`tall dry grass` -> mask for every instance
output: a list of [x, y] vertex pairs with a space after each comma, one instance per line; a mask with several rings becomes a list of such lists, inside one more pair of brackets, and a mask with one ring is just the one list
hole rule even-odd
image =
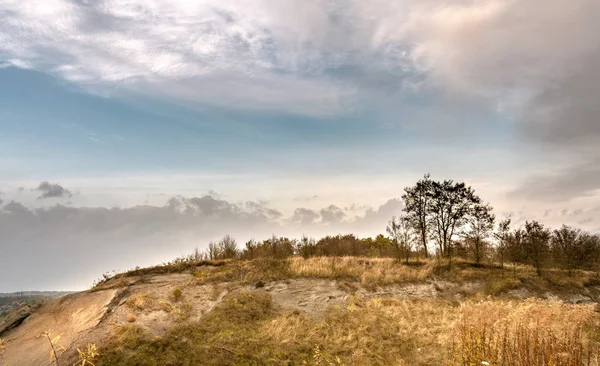
[[456, 324], [451, 365], [486, 365], [529, 366], [548, 365], [557, 366], [598, 365], [598, 344], [589, 330], [598, 326], [598, 316], [592, 306], [576, 306], [559, 303], [551, 305], [539, 300], [529, 300], [521, 303], [490, 301], [479, 303], [469, 303], [461, 306]]

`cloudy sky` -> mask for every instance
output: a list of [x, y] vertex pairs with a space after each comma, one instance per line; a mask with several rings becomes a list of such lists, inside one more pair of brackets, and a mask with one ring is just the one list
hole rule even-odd
[[511, 214], [516, 222], [534, 218], [552, 226], [566, 223], [592, 231], [600, 231], [600, 23], [599, 0], [288, 0], [0, 0], [0, 291], [43, 289], [84, 289], [104, 272], [158, 263], [189, 252], [227, 233], [239, 239], [345, 233], [372, 235], [383, 232], [390, 217], [401, 212], [401, 190], [429, 171], [433, 178], [466, 181], [503, 216]]

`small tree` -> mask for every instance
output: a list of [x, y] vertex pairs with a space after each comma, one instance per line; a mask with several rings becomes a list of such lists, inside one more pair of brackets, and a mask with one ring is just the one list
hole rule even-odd
[[489, 204], [484, 205], [478, 204], [473, 207], [467, 218], [467, 223], [469, 227], [469, 231], [465, 234], [468, 240], [468, 243], [471, 244], [475, 259], [477, 264], [480, 264], [482, 257], [484, 256], [487, 242], [486, 241], [491, 234], [494, 228], [495, 216], [492, 212], [492, 208]]
[[551, 242], [551, 249], [555, 262], [567, 270], [570, 277], [572, 274], [572, 270], [577, 268], [590, 269], [594, 267], [598, 257], [600, 246], [600, 241], [599, 236], [584, 232], [578, 229], [563, 225], [560, 229], [554, 230]]
[[515, 229], [514, 231], [507, 233], [505, 238], [504, 251], [504, 255], [507, 260], [513, 263], [513, 275], [516, 276], [516, 263], [528, 263], [526, 254], [525, 245], [525, 233], [523, 229]]
[[414, 232], [410, 224], [409, 219], [405, 216], [401, 216], [397, 218], [393, 216], [392, 220], [388, 224], [386, 230], [390, 238], [395, 245], [399, 256], [404, 258], [407, 265], [408, 263], [410, 255], [414, 248], [415, 238]]
[[306, 259], [310, 257], [315, 256], [317, 252], [317, 249], [315, 240], [304, 235], [303, 235], [299, 242], [297, 242], [295, 252], [299, 255]]
[[505, 250], [506, 252], [507, 243], [510, 233], [511, 218], [509, 217], [503, 220], [498, 224], [498, 228], [494, 235], [497, 241], [498, 254], [500, 261], [502, 274], [504, 270]]
[[581, 230], [569, 227], [570, 226], [563, 225], [560, 229], [554, 230], [551, 241], [552, 245], [552, 252], [556, 261], [568, 270], [568, 275], [571, 276], [572, 272], [576, 265], [576, 261], [579, 257], [581, 238], [582, 234]]
[[551, 235], [550, 230], [546, 229], [542, 224], [536, 221], [527, 221], [525, 225], [524, 232], [525, 240], [524, 240], [526, 255], [530, 259], [531, 263], [536, 269], [538, 276], [542, 274], [542, 268], [549, 252], [550, 244], [549, 246]]
[[226, 235], [217, 243], [209, 242], [208, 251], [208, 255], [211, 260], [232, 259], [236, 258], [240, 255], [235, 239], [228, 235]]

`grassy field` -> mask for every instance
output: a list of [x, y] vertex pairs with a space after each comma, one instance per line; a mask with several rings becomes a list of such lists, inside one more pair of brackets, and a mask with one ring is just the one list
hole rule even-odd
[[[578, 271], [569, 276], [560, 271], [550, 270], [538, 277], [534, 269], [526, 266], [508, 266], [504, 270], [497, 265], [477, 266], [466, 261], [456, 260], [452, 263], [430, 260], [401, 264], [395, 259], [343, 257], [319, 257], [306, 259], [294, 257], [280, 260], [226, 261], [195, 263], [173, 263], [166, 266], [133, 271], [103, 283], [99, 287], [107, 286], [129, 276], [188, 271], [195, 274], [190, 286], [224, 282], [256, 285], [256, 290], [229, 294], [208, 314], [193, 322], [184, 317], [162, 336], [152, 336], [132, 323], [117, 326], [112, 337], [101, 347], [98, 365], [339, 365], [597, 365], [600, 316], [593, 305], [570, 305], [539, 300], [512, 301], [495, 296], [519, 286], [539, 290], [568, 291], [596, 283], [596, 273]], [[385, 298], [364, 299], [353, 295], [344, 306], [331, 307], [317, 319], [297, 310], [283, 312], [277, 310], [269, 293], [260, 290], [261, 283], [292, 278], [336, 279], [373, 287], [405, 283], [417, 283], [434, 279], [459, 282], [484, 281], [486, 293], [461, 302], [445, 299], [422, 299], [400, 300]], [[150, 294], [143, 298], [130, 298], [128, 305], [133, 309], [146, 306], [157, 306]]]

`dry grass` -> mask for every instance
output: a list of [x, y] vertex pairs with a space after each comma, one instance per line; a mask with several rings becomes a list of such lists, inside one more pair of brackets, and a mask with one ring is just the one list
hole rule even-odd
[[172, 301], [177, 302], [181, 301], [183, 297], [183, 291], [179, 288], [175, 288], [172, 293], [170, 297]]
[[7, 348], [7, 344], [5, 340], [1, 338], [0, 339], [0, 351], [2, 351], [6, 349]]
[[400, 264], [396, 259], [388, 258], [342, 257], [314, 257], [305, 259], [297, 257], [287, 259], [291, 275], [301, 277], [325, 278], [348, 279], [355, 280], [365, 285], [373, 284], [382, 285], [406, 282], [418, 282], [423, 281], [432, 275], [435, 265], [435, 261], [429, 261], [418, 264], [408, 265]]
[[594, 311], [592, 306], [578, 306], [559, 304], [549, 305], [541, 301], [530, 300], [521, 303], [503, 302], [487, 302], [467, 304], [461, 307], [455, 331], [455, 343], [453, 349], [452, 365], [492, 365], [525, 366], [550, 365], [556, 366], [587, 365], [598, 365], [598, 346], [591, 331], [598, 328], [598, 316]]
[[321, 355], [325, 355], [330, 359], [338, 358], [344, 364], [377, 365], [397, 364], [424, 365], [439, 364], [439, 360], [446, 360], [455, 310], [449, 303], [432, 300], [401, 301], [392, 299], [376, 299], [365, 301], [354, 298], [348, 306], [330, 309], [324, 320], [316, 321], [306, 316], [293, 314], [279, 316], [266, 323], [257, 331], [264, 335], [266, 344], [273, 344], [306, 356], [318, 351]]
[[159, 299], [158, 295], [150, 292], [144, 293], [137, 293], [130, 296], [129, 297], [126, 302], [126, 306], [135, 311], [164, 311], [168, 313], [172, 312], [173, 306], [169, 302], [165, 301]]
[[541, 301], [510, 302], [504, 301], [469, 301], [460, 306], [441, 300], [401, 300], [379, 298], [366, 301], [352, 296], [347, 306], [330, 308], [318, 321], [297, 310], [284, 313], [275, 311], [269, 294], [261, 291], [247, 293], [230, 294], [212, 311], [196, 322], [183, 322], [176, 325], [163, 337], [155, 338], [138, 328], [130, 326], [122, 327], [102, 349], [97, 365], [192, 365], [196, 364], [217, 365], [241, 364], [248, 365], [389, 365], [486, 365], [532, 366], [537, 365], [586, 365], [589, 359], [595, 362], [598, 315], [591, 306], [566, 305], [559, 303], [550, 305]]
[[306, 259], [294, 257], [285, 259], [266, 259], [221, 262], [217, 265], [193, 266], [196, 284], [212, 284], [209, 291], [213, 301], [220, 298], [224, 287], [245, 284], [254, 289], [248, 293], [229, 293], [219, 305], [196, 322], [189, 321], [193, 308], [178, 289], [166, 295], [173, 303], [164, 302], [156, 295], [145, 293], [131, 295], [126, 303], [133, 311], [156, 310], [168, 311], [180, 321], [163, 337], [151, 337], [143, 330], [132, 325], [122, 327], [100, 351], [102, 355], [96, 365], [227, 365], [232, 364], [255, 365], [389, 365], [513, 365], [517, 366], [550, 365], [554, 366], [596, 364], [599, 315], [591, 306], [551, 304], [540, 301], [513, 302], [494, 300], [482, 295], [474, 296], [460, 306], [455, 302], [436, 299], [400, 300], [378, 298], [368, 301], [352, 296], [347, 305], [331, 308], [316, 320], [299, 310], [282, 313], [275, 310], [269, 294], [260, 289], [269, 281], [279, 281], [291, 278], [321, 278], [337, 280], [339, 288], [351, 294], [355, 294], [359, 283], [366, 287], [440, 279], [459, 283], [476, 281], [485, 283], [487, 294], [499, 295], [511, 289], [524, 287], [536, 291], [566, 291], [595, 283], [597, 276], [591, 272], [573, 271], [571, 275], [559, 270], [546, 270], [540, 278], [531, 266], [476, 265], [468, 261], [454, 259], [450, 262], [431, 259], [405, 265], [393, 259], [357, 257], [314, 257]]
[[126, 304], [130, 309], [139, 311], [146, 310], [151, 310], [158, 307], [159, 301], [157, 295], [149, 292], [145, 293], [137, 293], [132, 295], [127, 299]]
[[574, 271], [569, 277], [566, 271], [551, 269], [544, 271], [543, 277], [537, 276], [535, 269], [531, 266], [519, 265], [509, 265], [502, 269], [499, 265], [493, 264], [476, 265], [472, 262], [456, 258], [451, 261], [445, 260], [430, 259], [411, 262], [407, 265], [391, 258], [345, 257], [293, 257], [285, 259], [261, 259], [249, 261], [232, 261], [220, 266], [202, 266], [195, 270], [197, 284], [232, 282], [254, 285], [272, 281], [294, 278], [323, 278], [349, 282], [356, 282], [368, 287], [372, 287], [403, 283], [414, 283], [434, 279], [441, 279], [458, 283], [473, 282], [482, 282], [486, 285], [488, 294], [499, 295], [517, 287], [526, 287], [534, 291], [544, 292], [552, 290], [559, 291], [568, 291], [600, 282], [596, 273], [583, 271]]
[[498, 295], [507, 291], [518, 288], [522, 283], [519, 278], [511, 277], [504, 277], [492, 281], [488, 281], [487, 293], [493, 295]]
[[[267, 282], [302, 277], [335, 279], [340, 281], [357, 282], [367, 287], [373, 287], [393, 284], [421, 282], [428, 280], [437, 279], [460, 283], [469, 282], [482, 282], [486, 285], [488, 294], [499, 295], [517, 287], [524, 287], [541, 294], [548, 291], [567, 292], [600, 283], [600, 275], [590, 271], [575, 270], [570, 272], [558, 269], [545, 269], [542, 276], [538, 276], [532, 266], [506, 263], [503, 270], [497, 263], [477, 264], [460, 258], [446, 259], [422, 259], [417, 262], [413, 260], [407, 265], [402, 262], [392, 258], [350, 257], [316, 257], [304, 258], [295, 256], [283, 259], [261, 258], [252, 260], [218, 260], [213, 261], [201, 260], [181, 259], [159, 266], [142, 269], [136, 269], [101, 282], [94, 290], [119, 286], [129, 277], [178, 272], [189, 272], [195, 274], [195, 284], [234, 283], [261, 286]], [[172, 301], [178, 301], [173, 296]]]
[[102, 350], [98, 365], [190, 365], [199, 364], [214, 365], [247, 364], [261, 365], [302, 364], [354, 364], [369, 365], [392, 364], [431, 365], [447, 358], [456, 309], [448, 303], [439, 301], [400, 301], [388, 299], [365, 301], [355, 298], [346, 307], [332, 308], [322, 320], [314, 320], [298, 311], [282, 314], [274, 311], [269, 293], [258, 292], [240, 293], [226, 297], [223, 303], [196, 323], [183, 323], [174, 327], [166, 336], [159, 339], [152, 338], [139, 328], [122, 327]]
[[236, 282], [247, 284], [255, 284], [261, 282], [265, 282], [286, 279], [292, 277], [287, 260], [269, 259], [257, 259], [250, 261], [230, 261], [227, 265], [219, 266], [204, 266], [196, 269], [194, 273], [197, 284]]

